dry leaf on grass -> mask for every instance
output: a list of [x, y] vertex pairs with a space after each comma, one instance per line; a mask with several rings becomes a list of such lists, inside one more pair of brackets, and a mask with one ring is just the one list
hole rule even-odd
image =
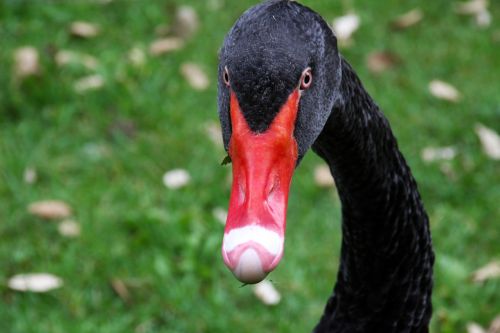
[[429, 90], [432, 95], [437, 98], [440, 99], [452, 102], [456, 102], [460, 100], [461, 96], [459, 92], [455, 87], [450, 84], [440, 80], [432, 80], [429, 84]]
[[63, 281], [58, 277], [54, 275], [46, 273], [33, 273], [29, 274], [22, 274], [16, 275], [12, 277], [8, 280], [8, 285], [10, 289], [18, 291], [26, 292], [28, 291], [41, 293], [46, 292], [59, 288], [63, 285]]
[[484, 11], [480, 13], [475, 16], [475, 20], [477, 25], [482, 28], [488, 27], [490, 26], [492, 22], [492, 18], [491, 13], [487, 10]]
[[35, 168], [31, 167], [27, 167], [24, 171], [23, 175], [23, 179], [25, 183], [30, 185], [34, 184], [37, 180], [37, 173]]
[[121, 279], [116, 278], [111, 280], [111, 284], [112, 288], [119, 297], [125, 302], [129, 302], [130, 300], [130, 294], [126, 285]]
[[500, 333], [500, 315], [498, 315], [491, 323], [489, 328], [488, 333]]
[[39, 56], [38, 52], [36, 48], [29, 46], [25, 46], [27, 47], [22, 47], [16, 50], [14, 54], [14, 58], [15, 64], [14, 71], [15, 77], [22, 78], [38, 74], [40, 70], [39, 60]]
[[373, 52], [368, 55], [366, 59], [366, 64], [369, 70], [373, 73], [380, 73], [392, 68], [399, 64], [401, 60], [396, 54], [390, 52], [384, 51], [380, 51], [376, 52]]
[[440, 164], [439, 169], [448, 179], [455, 181], [457, 180], [457, 175], [451, 164], [452, 163], [446, 162]]
[[70, 29], [71, 34], [74, 36], [82, 38], [92, 38], [98, 35], [99, 33], [99, 28], [94, 24], [89, 22], [81, 21], [76, 21], [71, 24]]
[[70, 206], [66, 203], [62, 201], [52, 200], [47, 200], [45, 201], [40, 201], [32, 203], [28, 207], [28, 211], [32, 214], [38, 217], [46, 219], [59, 219], [68, 218], [72, 213]]
[[424, 16], [422, 11], [421, 10], [417, 8], [403, 14], [399, 16], [394, 20], [392, 21], [391, 26], [395, 29], [406, 29], [417, 24], [418, 23], [422, 20]]
[[493, 130], [483, 125], [478, 123], [475, 127], [475, 131], [479, 138], [481, 142], [483, 150], [486, 155], [492, 159], [496, 160], [500, 160], [500, 136]]
[[226, 209], [219, 207], [217, 207], [213, 209], [212, 213], [215, 219], [221, 223], [223, 225], [225, 225], [227, 220], [228, 213]]
[[212, 11], [216, 11], [221, 9], [224, 5], [224, 0], [207, 0], [207, 4], [208, 8]]
[[281, 296], [272, 283], [267, 280], [265, 280], [253, 286], [254, 293], [258, 299], [262, 301], [265, 305], [269, 305], [271, 306], [279, 304], [281, 300]]
[[472, 277], [473, 281], [477, 283], [481, 283], [487, 280], [498, 278], [500, 277], [500, 261], [494, 261], [489, 263], [485, 266], [479, 269], [473, 273]]
[[74, 90], [79, 93], [83, 93], [88, 91], [91, 90], [96, 90], [100, 88], [104, 85], [104, 80], [102, 76], [98, 74], [96, 74], [92, 75], [86, 76], [78, 80], [74, 83]]
[[85, 158], [92, 161], [97, 161], [101, 160], [110, 156], [111, 152], [110, 147], [106, 143], [98, 142], [87, 142], [86, 144], [85, 142], [81, 148], [81, 151]]
[[172, 29], [172, 32], [177, 36], [184, 39], [188, 39], [194, 35], [198, 29], [199, 25], [199, 21], [198, 16], [196, 12], [192, 7], [185, 5], [178, 7], [176, 12], [175, 19]]
[[209, 81], [208, 77], [199, 65], [192, 63], [185, 63], [181, 65], [181, 73], [188, 82], [192, 88], [199, 91], [207, 89], [209, 85]]
[[456, 148], [455, 148], [451, 146], [446, 146], [448, 147], [428, 147], [424, 148], [421, 152], [421, 157], [423, 161], [427, 162], [431, 162], [441, 160], [451, 160], [457, 155]]
[[482, 328], [479, 324], [472, 322], [468, 323], [467, 324], [467, 333], [486, 333], [485, 329]]
[[144, 64], [146, 61], [146, 57], [145, 53], [142, 49], [138, 47], [134, 47], [129, 51], [128, 55], [128, 59], [132, 64], [136, 66], [140, 66]]
[[158, 56], [167, 53], [181, 49], [184, 45], [184, 43], [182, 39], [177, 37], [167, 37], [169, 38], [165, 38], [153, 41], [150, 45], [149, 50], [150, 54], [154, 56]]
[[349, 41], [354, 33], [359, 27], [361, 22], [359, 16], [355, 14], [351, 13], [344, 16], [338, 17], [333, 20], [333, 29], [336, 35], [338, 41], [341, 43]]
[[488, 5], [488, 1], [486, 0], [470, 0], [472, 1], [462, 2], [457, 2], [455, 5], [455, 10], [458, 14], [467, 15], [476, 15], [486, 10], [487, 10]]
[[80, 236], [81, 231], [80, 226], [76, 221], [70, 219], [66, 219], [59, 223], [58, 230], [59, 234], [65, 237], [72, 238], [74, 238]]
[[88, 69], [92, 70], [98, 67], [98, 62], [96, 58], [90, 55], [86, 54], [82, 54], [74, 51], [68, 50], [61, 50], [56, 53], [55, 58], [56, 64], [61, 67], [71, 64], [77, 64], [82, 65]]
[[488, 0], [472, 0], [467, 2], [462, 2], [456, 3], [455, 10], [458, 14], [465, 15], [470, 15], [475, 17], [476, 24], [480, 27], [486, 27], [490, 26], [492, 21], [491, 14], [488, 9]]
[[320, 187], [334, 187], [335, 183], [330, 171], [329, 167], [325, 165], [320, 165], [314, 168], [314, 178], [315, 184], [319, 186]]
[[170, 189], [177, 189], [181, 188], [185, 186], [190, 182], [191, 178], [189, 174], [186, 170], [182, 169], [174, 169], [167, 172], [163, 175], [163, 182], [166, 187]]

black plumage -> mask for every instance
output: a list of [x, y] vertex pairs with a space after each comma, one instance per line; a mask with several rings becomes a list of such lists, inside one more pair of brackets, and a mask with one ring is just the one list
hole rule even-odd
[[335, 179], [342, 205], [342, 241], [340, 265], [336, 284], [321, 319], [313, 332], [381, 332], [416, 333], [427, 332], [432, 310], [431, 304], [433, 255], [428, 219], [414, 179], [399, 149], [388, 122], [366, 91], [352, 68], [338, 53], [335, 36], [320, 16], [304, 6], [292, 1], [274, 0], [260, 4], [243, 14], [229, 33], [221, 50], [219, 70], [219, 111], [226, 150], [231, 136], [231, 126], [229, 118], [229, 91], [223, 82], [224, 69], [228, 68], [232, 88], [238, 97], [245, 118], [253, 132], [264, 132], [291, 91], [295, 89], [304, 68], [310, 67], [313, 72], [313, 86], [302, 94], [294, 134], [299, 147], [299, 160], [310, 147], [327, 162]]
[[334, 293], [329, 300], [323, 317], [314, 332], [427, 332], [432, 310], [431, 302], [433, 254], [428, 221], [415, 181], [398, 147], [387, 120], [367, 93], [351, 67], [343, 60], [341, 91], [342, 99], [335, 107], [322, 132], [311, 148], [328, 163], [335, 179], [342, 205], [342, 242], [340, 266]]

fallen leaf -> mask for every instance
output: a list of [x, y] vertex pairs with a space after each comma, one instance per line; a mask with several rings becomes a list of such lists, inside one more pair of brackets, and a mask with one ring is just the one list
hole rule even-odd
[[28, 211], [32, 214], [38, 217], [46, 219], [61, 219], [69, 217], [72, 213], [71, 209], [69, 205], [62, 201], [52, 200], [47, 200], [45, 201], [40, 201], [32, 203], [28, 207]]
[[329, 167], [325, 165], [320, 165], [314, 168], [314, 180], [316, 184], [320, 187], [334, 187], [335, 183], [330, 171]]
[[59, 223], [58, 230], [59, 234], [65, 237], [72, 238], [74, 238], [80, 236], [81, 231], [80, 226], [76, 221], [70, 219], [66, 219]]
[[38, 74], [40, 70], [39, 61], [39, 56], [38, 52], [36, 48], [29, 46], [25, 46], [27, 47], [22, 47], [16, 50], [14, 54], [15, 66], [15, 77], [22, 78]]
[[455, 10], [458, 14], [467, 15], [476, 15], [486, 10], [488, 6], [488, 1], [486, 0], [473, 0], [465, 2], [460, 2], [456, 3]]
[[395, 54], [390, 52], [384, 51], [380, 51], [378, 52], [373, 52], [368, 55], [366, 59], [366, 63], [369, 70], [373, 73], [380, 73], [392, 68], [396, 65], [401, 61], [399, 57]]
[[199, 65], [192, 63], [185, 63], [181, 65], [181, 73], [188, 82], [192, 88], [199, 91], [207, 89], [209, 85], [209, 81], [208, 77]]
[[492, 21], [491, 13], [486, 9], [476, 15], [475, 16], [475, 20], [477, 25], [482, 28], [485, 28], [490, 26]]
[[24, 171], [23, 178], [25, 183], [31, 185], [35, 183], [37, 179], [37, 173], [35, 168], [31, 167], [27, 167]]
[[61, 67], [66, 65], [73, 64], [82, 65], [88, 69], [92, 70], [98, 67], [98, 62], [96, 58], [90, 55], [86, 54], [82, 54], [74, 51], [68, 50], [61, 50], [56, 53], [55, 58], [56, 64]]
[[452, 166], [450, 163], [444, 162], [446, 163], [441, 163], [441, 165], [439, 167], [440, 171], [449, 179], [454, 181], [457, 180], [457, 175]]
[[128, 58], [131, 63], [136, 66], [141, 66], [145, 63], [146, 59], [146, 57], [145, 53], [142, 49], [138, 47], [135, 47], [130, 50], [128, 54]]
[[440, 99], [452, 102], [456, 102], [460, 100], [461, 96], [459, 92], [455, 87], [450, 84], [440, 80], [432, 80], [429, 84], [429, 90], [432, 95], [437, 98]]
[[191, 6], [183, 5], [178, 8], [176, 12], [174, 23], [172, 29], [173, 33], [180, 38], [187, 39], [191, 37], [195, 34], [198, 29], [199, 25], [199, 21], [198, 16], [196, 12]]
[[205, 125], [205, 130], [210, 140], [211, 141], [218, 147], [223, 147], [223, 141], [221, 128], [219, 123], [214, 122], [210, 122], [206, 124]]
[[186, 170], [182, 169], [176, 169], [168, 171], [164, 174], [163, 178], [163, 182], [166, 187], [172, 189], [177, 189], [181, 188], [185, 186], [189, 183], [191, 178], [189, 174]]
[[339, 42], [345, 42], [350, 40], [355, 31], [359, 29], [360, 23], [360, 19], [358, 15], [352, 13], [344, 16], [338, 17], [333, 20], [333, 29]]
[[76, 92], [81, 93], [88, 92], [86, 91], [92, 90], [96, 90], [100, 88], [104, 85], [104, 80], [101, 75], [97, 74], [93, 74], [93, 75], [86, 76], [78, 80], [74, 83], [74, 88]]
[[81, 147], [81, 151], [85, 158], [92, 161], [99, 161], [107, 157], [109, 157], [111, 153], [110, 148], [107, 144], [100, 142], [87, 142]]
[[472, 322], [468, 323], [467, 324], [467, 333], [486, 333], [485, 329], [482, 328], [479, 324]]
[[130, 300], [130, 294], [128, 290], [128, 288], [124, 282], [120, 279], [115, 278], [111, 280], [111, 285], [116, 294], [125, 302], [129, 302]]
[[228, 213], [227, 210], [224, 209], [220, 207], [217, 207], [213, 209], [212, 213], [215, 219], [221, 223], [223, 225], [225, 225], [227, 220]]
[[78, 57], [76, 52], [67, 50], [61, 50], [56, 53], [55, 58], [56, 64], [61, 67], [69, 64], [72, 63], [76, 62], [76, 58]]
[[8, 280], [8, 284], [9, 288], [18, 291], [27, 292], [25, 291], [37, 292], [41, 293], [46, 292], [59, 288], [63, 285], [63, 281], [58, 277], [54, 275], [46, 273], [31, 273], [29, 274], [22, 274], [16, 275], [12, 277]]
[[498, 315], [491, 323], [489, 328], [488, 333], [500, 333], [500, 315]]
[[272, 283], [267, 280], [264, 280], [259, 283], [253, 286], [253, 290], [256, 297], [260, 300], [266, 305], [274, 306], [278, 304], [281, 300], [281, 296]]
[[71, 34], [77, 37], [84, 38], [92, 38], [98, 35], [99, 31], [99, 28], [95, 24], [88, 22], [80, 21], [76, 21], [71, 24], [70, 29]]
[[452, 160], [457, 155], [456, 148], [455, 148], [451, 146], [446, 146], [448, 147], [427, 147], [421, 150], [421, 158], [426, 162], [431, 162], [441, 160]]
[[475, 21], [478, 26], [483, 28], [490, 26], [492, 21], [491, 14], [488, 10], [488, 0], [472, 0], [465, 2], [460, 2], [455, 4], [455, 10], [458, 14], [465, 15], [470, 15], [475, 17]]
[[208, 0], [207, 3], [208, 8], [212, 11], [216, 11], [221, 9], [222, 8], [224, 4], [223, 5], [223, 0]]
[[399, 16], [394, 20], [392, 21], [391, 26], [395, 29], [406, 29], [417, 24], [418, 23], [422, 20], [424, 16], [423, 12], [419, 9], [417, 8], [403, 14]]
[[500, 136], [493, 130], [479, 123], [475, 127], [475, 131], [479, 138], [481, 142], [483, 150], [486, 155], [492, 159], [496, 160], [500, 160]]
[[151, 55], [158, 56], [163, 54], [181, 49], [184, 45], [184, 43], [182, 39], [177, 37], [167, 37], [169, 38], [165, 38], [154, 41], [150, 44], [149, 51]]
[[489, 263], [485, 266], [481, 268], [474, 272], [472, 277], [473, 281], [477, 283], [481, 283], [487, 280], [498, 278], [500, 277], [500, 260], [498, 261], [494, 261]]

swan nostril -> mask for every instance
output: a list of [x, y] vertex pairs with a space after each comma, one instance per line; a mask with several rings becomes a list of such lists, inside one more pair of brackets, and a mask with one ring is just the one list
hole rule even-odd
[[272, 181], [269, 182], [269, 184], [267, 192], [267, 197], [271, 196], [275, 191], [279, 189], [280, 182], [279, 181], [279, 177], [278, 177], [275, 175], [272, 180]]

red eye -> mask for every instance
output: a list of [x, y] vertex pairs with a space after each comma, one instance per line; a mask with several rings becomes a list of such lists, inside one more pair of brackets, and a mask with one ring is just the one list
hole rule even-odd
[[307, 89], [311, 86], [312, 82], [312, 72], [311, 68], [307, 68], [302, 74], [300, 84], [300, 89], [303, 90]]
[[227, 67], [224, 68], [223, 78], [224, 82], [228, 87], [230, 86], [229, 75]]

